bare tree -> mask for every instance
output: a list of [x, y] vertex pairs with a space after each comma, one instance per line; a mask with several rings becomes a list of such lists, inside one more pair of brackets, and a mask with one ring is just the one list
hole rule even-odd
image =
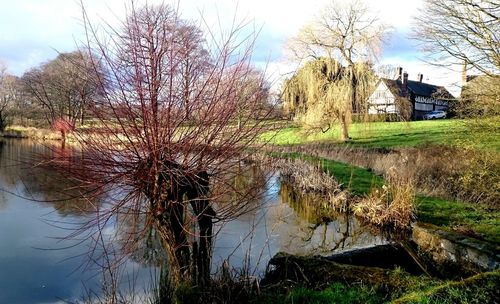
[[369, 62], [375, 58], [379, 52], [382, 41], [387, 32], [388, 28], [377, 19], [363, 2], [359, 0], [355, 0], [347, 3], [333, 2], [324, 9], [319, 17], [309, 25], [303, 28], [297, 36], [291, 42], [291, 48], [294, 54], [300, 58], [313, 57], [313, 58], [326, 57], [332, 62], [337, 62], [341, 65], [346, 67], [347, 71], [348, 87], [350, 91], [347, 98], [338, 98], [335, 103], [339, 108], [337, 120], [341, 123], [341, 140], [348, 140], [348, 127], [351, 112], [358, 112], [361, 108], [362, 98], [356, 95], [357, 86], [362, 85], [359, 81], [355, 68], [356, 62]]
[[[240, 163], [246, 156], [246, 149], [252, 145], [264, 126], [260, 121], [266, 114], [256, 118], [254, 114], [260, 106], [261, 89], [253, 83], [244, 81], [253, 71], [250, 61], [254, 38], [238, 39], [238, 33], [244, 29], [244, 24], [235, 23], [223, 40], [214, 41], [214, 32], [204, 32], [182, 19], [174, 9], [167, 5], [146, 5], [138, 8], [131, 2], [128, 15], [119, 27], [102, 32], [97, 30], [84, 11], [84, 21], [88, 42], [85, 47], [91, 55], [96, 72], [100, 66], [106, 70], [106, 74], [97, 73], [96, 85], [102, 93], [100, 100], [90, 105], [91, 114], [98, 122], [94, 127], [76, 128], [75, 134], [83, 153], [76, 158], [61, 156], [50, 159], [49, 164], [83, 185], [82, 192], [107, 193], [111, 198], [110, 207], [99, 211], [94, 223], [99, 227], [115, 215], [125, 213], [139, 223], [146, 218], [144, 227], [127, 235], [126, 248], [132, 250], [148, 232], [147, 228], [153, 226], [161, 237], [161, 242], [168, 255], [169, 273], [174, 283], [189, 278], [202, 285], [209, 280], [212, 235], [214, 221], [225, 221], [246, 211], [245, 202], [251, 200], [250, 189], [236, 189], [232, 181], [239, 171]], [[239, 111], [239, 104], [245, 104], [246, 110], [243, 114]], [[227, 192], [233, 193], [227, 201]]]
[[39, 68], [34, 68], [25, 73], [22, 78], [25, 85], [26, 91], [30, 94], [31, 98], [43, 108], [46, 119], [51, 126], [62, 134], [63, 140], [68, 131], [72, 130], [78, 120], [83, 124], [86, 108], [91, 100], [96, 98], [99, 91], [95, 84], [96, 72], [103, 72], [92, 67], [89, 55], [77, 51], [70, 53], [62, 53], [55, 59], [43, 64]]
[[21, 93], [19, 89], [19, 79], [15, 76], [11, 75], [6, 72], [6, 67], [0, 65], [0, 131], [4, 131], [9, 122], [9, 117], [12, 113], [15, 107], [16, 102], [20, 99]]
[[500, 5], [499, 1], [481, 0], [425, 0], [424, 9], [416, 19], [413, 37], [423, 43], [423, 50], [428, 53], [430, 61], [439, 65], [450, 65], [449, 58], [453, 59], [451, 64], [461, 65], [465, 64], [487, 75], [492, 76], [499, 73], [500, 67]]

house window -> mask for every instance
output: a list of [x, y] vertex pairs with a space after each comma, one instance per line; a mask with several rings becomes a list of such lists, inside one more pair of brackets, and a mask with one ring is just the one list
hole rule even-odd
[[415, 105], [415, 110], [422, 111], [432, 111], [433, 109], [433, 104], [422, 103], [416, 102]]

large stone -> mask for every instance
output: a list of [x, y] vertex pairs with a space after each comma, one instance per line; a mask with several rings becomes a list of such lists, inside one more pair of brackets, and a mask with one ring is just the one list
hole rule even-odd
[[457, 273], [461, 271], [467, 273], [477, 273], [483, 271], [491, 271], [500, 268], [500, 247], [487, 242], [471, 238], [458, 233], [442, 230], [435, 226], [428, 224], [418, 223], [413, 226], [412, 239], [419, 248], [421, 252], [430, 257], [439, 270], [445, 272], [450, 269]]

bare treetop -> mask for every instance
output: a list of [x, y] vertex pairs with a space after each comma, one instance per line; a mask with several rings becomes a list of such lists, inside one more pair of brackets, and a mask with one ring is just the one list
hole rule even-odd
[[[76, 129], [74, 133], [83, 153], [77, 159], [59, 155], [50, 160], [50, 164], [81, 184], [83, 192], [108, 193], [112, 202], [111, 207], [97, 215], [94, 223], [105, 222], [114, 214], [125, 213], [139, 221], [139, 216], [146, 216], [161, 235], [164, 247], [169, 255], [169, 272], [176, 282], [198, 266], [200, 274], [192, 277], [204, 282], [210, 274], [210, 249], [213, 221], [223, 221], [245, 212], [253, 189], [236, 189], [231, 181], [240, 169], [239, 164], [264, 128], [263, 121], [269, 113], [262, 111], [262, 101], [266, 92], [263, 74], [256, 73], [250, 62], [255, 37], [251, 35], [239, 40], [239, 33], [244, 29], [237, 23], [223, 40], [214, 42], [213, 32], [205, 32], [187, 20], [183, 20], [175, 9], [165, 4], [135, 7], [133, 1], [127, 16], [118, 28], [97, 29], [84, 12], [84, 23], [87, 35], [87, 44], [81, 48], [88, 53], [95, 71], [102, 69], [106, 73], [96, 73], [96, 86], [101, 93], [89, 109], [94, 124]], [[133, 248], [140, 237], [132, 236], [125, 242], [128, 248]], [[230, 192], [230, 201], [220, 199]], [[197, 266], [191, 267], [190, 262], [196, 262]], [[136, 234], [148, 232], [142, 229]]]
[[326, 56], [332, 59], [338, 60], [342, 64], [349, 65], [356, 61], [370, 61], [376, 58], [380, 52], [381, 45], [388, 31], [388, 27], [378, 19], [363, 1], [357, 0], [346, 3], [340, 3], [332, 1], [312, 23], [303, 28], [298, 36], [291, 41], [291, 47], [294, 52], [299, 58], [303, 58], [304, 54], [316, 57]]
[[490, 75], [498, 74], [500, 70], [500, 5], [499, 1], [457, 0], [426, 0], [424, 10], [416, 20], [413, 37], [422, 42], [423, 50], [429, 55], [429, 61], [438, 65], [449, 65], [450, 61], [445, 59], [452, 59], [452, 64], [459, 65], [465, 64], [485, 74]]

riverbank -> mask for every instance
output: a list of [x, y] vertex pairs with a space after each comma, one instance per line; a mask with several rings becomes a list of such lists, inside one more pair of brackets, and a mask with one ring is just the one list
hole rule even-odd
[[[500, 244], [500, 210], [486, 207], [479, 204], [472, 204], [455, 200], [450, 200], [416, 193], [415, 198], [415, 210], [418, 221], [429, 223], [448, 231], [454, 231], [478, 239]], [[317, 164], [326, 172], [332, 175], [350, 192], [359, 197], [367, 196], [372, 189], [379, 188], [385, 183], [383, 176], [374, 172], [376, 171], [329, 159], [295, 152], [287, 153], [271, 152], [270, 155], [274, 157], [279, 157], [305, 160], [313, 164]]]
[[8, 126], [4, 132], [0, 132], [0, 137], [9, 138], [20, 138], [38, 140], [62, 140], [61, 133], [48, 129], [43, 128], [27, 127], [16, 125], [12, 126]]
[[444, 280], [423, 276], [412, 275], [401, 269], [388, 270], [375, 267], [365, 267], [341, 264], [323, 258], [311, 257], [299, 257], [279, 254], [270, 263], [274, 266], [272, 271], [266, 276], [268, 286], [263, 287], [264, 293], [254, 303], [437, 303], [495, 303], [499, 298], [500, 294], [497, 288], [500, 283], [500, 274], [499, 270], [479, 274], [460, 280]]
[[[268, 303], [489, 303], [495, 303], [500, 300], [500, 294], [497, 289], [500, 284], [500, 272], [498, 268], [498, 250], [500, 242], [500, 215], [497, 197], [498, 193], [498, 153], [499, 141], [498, 132], [489, 134], [483, 132], [458, 135], [467, 129], [460, 127], [460, 121], [434, 121], [390, 124], [384, 123], [371, 124], [371, 135], [364, 137], [359, 125], [354, 126], [353, 138], [347, 143], [339, 143], [332, 139], [332, 134], [309, 134], [299, 128], [289, 127], [266, 139], [275, 146], [267, 147], [273, 157], [301, 159], [320, 166], [326, 172], [333, 175], [352, 193], [359, 197], [365, 197], [374, 189], [385, 183], [384, 176], [393, 169], [404, 176], [417, 177], [417, 190], [415, 197], [416, 219], [421, 222], [413, 232], [412, 238], [418, 242], [415, 252], [433, 267], [454, 276], [455, 280], [411, 276], [398, 269], [392, 271], [403, 274], [404, 279], [415, 284], [401, 284], [401, 291], [392, 292], [372, 282], [367, 284], [366, 275], [361, 275], [354, 281], [338, 277], [328, 284], [318, 287], [310, 284], [314, 279], [305, 277], [301, 284], [286, 288], [284, 292], [270, 297]], [[328, 262], [321, 261], [315, 270], [308, 269], [324, 284]], [[303, 259], [296, 256], [287, 261], [287, 267], [301, 266], [295, 272], [289, 268], [285, 273], [308, 273], [305, 266], [295, 259]], [[480, 191], [467, 196], [465, 192], [449, 193], [450, 186], [477, 187]], [[462, 195], [475, 201], [463, 201], [453, 198]], [[279, 282], [288, 282], [289, 278], [280, 278], [273, 287], [279, 286]], [[468, 270], [466, 265], [472, 265], [472, 270]]]

